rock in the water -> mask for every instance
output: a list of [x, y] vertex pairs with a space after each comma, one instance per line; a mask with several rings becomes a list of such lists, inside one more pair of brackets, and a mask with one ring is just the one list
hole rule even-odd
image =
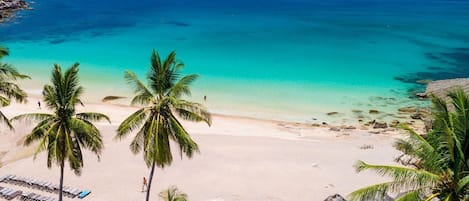
[[422, 80], [417, 80], [416, 83], [421, 84], [427, 84], [431, 82], [432, 82], [432, 80], [426, 79]]
[[28, 3], [23, 0], [0, 0], [0, 22], [6, 21], [7, 19], [12, 17], [14, 15], [15, 11], [22, 9], [27, 9], [28, 7]]
[[371, 114], [377, 114], [380, 112], [378, 110], [374, 109], [370, 109], [369, 112]]
[[383, 128], [387, 128], [388, 127], [386, 122], [375, 122], [373, 126], [374, 129]]
[[412, 106], [408, 107], [399, 108], [398, 111], [401, 112], [406, 113], [410, 113], [417, 112], [417, 108]]
[[338, 194], [334, 194], [336, 195], [332, 195], [326, 198], [324, 201], [348, 201], [340, 195]]
[[415, 95], [419, 98], [427, 98], [427, 94], [425, 93], [418, 93]]

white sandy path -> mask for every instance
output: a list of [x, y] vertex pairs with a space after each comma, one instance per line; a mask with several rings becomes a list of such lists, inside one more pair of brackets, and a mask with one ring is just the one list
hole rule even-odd
[[[212, 128], [199, 124], [187, 123], [187, 128], [199, 145], [202, 152], [191, 159], [180, 159], [176, 148], [173, 165], [162, 170], [157, 169], [152, 190], [152, 200], [157, 200], [157, 193], [171, 185], [176, 185], [194, 201], [219, 200], [239, 200], [245, 201], [282, 200], [291, 201], [322, 200], [329, 195], [336, 193], [346, 195], [353, 190], [368, 184], [382, 181], [384, 179], [372, 173], [355, 174], [352, 165], [359, 159], [374, 163], [391, 163], [397, 152], [392, 148], [393, 136], [369, 134], [365, 131], [351, 131], [349, 135], [337, 136], [337, 133], [321, 128], [310, 128], [299, 125], [243, 118], [215, 116]], [[107, 105], [98, 105], [86, 104], [85, 111], [98, 111], [110, 115], [113, 121], [112, 125], [102, 123], [98, 125], [104, 135], [105, 147], [100, 162], [89, 152], [85, 152], [85, 167], [80, 178], [66, 168], [65, 184], [74, 187], [90, 189], [93, 193], [84, 200], [94, 201], [133, 201], [144, 200], [144, 193], [140, 192], [142, 177], [147, 176], [149, 171], [145, 165], [141, 155], [132, 155], [128, 148], [132, 135], [121, 141], [113, 141], [116, 125], [135, 108]], [[0, 169], [0, 174], [14, 174], [52, 181], [58, 181], [60, 170], [56, 167], [47, 170], [45, 154], [40, 154], [35, 161], [30, 157], [8, 164]], [[20, 124], [16, 134], [4, 132], [0, 135], [1, 144], [0, 150], [10, 145], [10, 151], [5, 158], [15, 158], [20, 149], [12, 145], [29, 129], [25, 124]], [[37, 111], [36, 100], [32, 99], [28, 105], [16, 105], [3, 109], [8, 114]], [[375, 149], [362, 150], [358, 147], [370, 143]], [[54, 194], [42, 193], [53, 197]]]

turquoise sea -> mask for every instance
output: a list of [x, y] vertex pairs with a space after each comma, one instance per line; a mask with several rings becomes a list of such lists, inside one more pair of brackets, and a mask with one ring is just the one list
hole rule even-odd
[[[377, 109], [384, 112], [372, 118], [386, 118], [398, 108], [403, 106], [428, 104], [413, 98], [414, 92], [423, 90], [423, 85], [416, 84], [416, 80], [456, 78], [469, 76], [469, 1], [459, 0], [345, 0], [228, 0], [224, 1], [190, 0], [157, 1], [153, 0], [129, 1], [124, 0], [78, 1], [38, 0], [32, 4], [33, 10], [22, 11], [14, 21], [0, 25], [0, 43], [10, 48], [12, 55], [4, 60], [34, 78], [24, 84], [29, 89], [41, 89], [41, 84], [47, 82], [51, 67], [55, 62], [67, 67], [76, 61], [81, 63], [82, 83], [86, 87], [88, 101], [97, 102], [105, 95], [131, 95], [123, 79], [123, 70], [133, 70], [143, 77], [149, 65], [149, 58], [153, 47], [164, 56], [172, 50], [177, 50], [178, 58], [186, 64], [185, 73], [197, 73], [201, 76], [194, 86], [192, 99], [203, 102], [203, 96], [207, 95], [206, 105], [216, 113], [231, 114], [262, 118], [305, 122], [326, 121], [339, 123], [353, 121], [354, 110], [363, 110], [366, 117], [368, 109]], [[333, 111], [341, 113], [333, 118], [324, 114]]]

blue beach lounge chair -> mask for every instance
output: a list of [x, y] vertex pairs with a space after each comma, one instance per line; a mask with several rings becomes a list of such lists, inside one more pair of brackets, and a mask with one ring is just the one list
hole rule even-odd
[[78, 198], [82, 199], [91, 193], [91, 191], [87, 190], [83, 190], [78, 196]]

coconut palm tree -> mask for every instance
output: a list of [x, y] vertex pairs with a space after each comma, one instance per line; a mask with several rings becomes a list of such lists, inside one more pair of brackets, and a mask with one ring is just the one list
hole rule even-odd
[[182, 192], [175, 186], [172, 186], [167, 189], [161, 192], [160, 193], [159, 195], [162, 200], [163, 198], [163, 201], [187, 201], [188, 199], [188, 195]]
[[153, 51], [151, 58], [151, 64], [150, 69], [147, 75], [148, 86], [144, 85], [132, 71], [125, 71], [125, 78], [130, 85], [134, 88], [135, 97], [131, 100], [131, 105], [137, 105], [142, 107], [124, 120], [118, 128], [116, 138], [120, 139], [126, 136], [133, 131], [137, 131], [135, 136], [130, 145], [131, 150], [135, 155], [143, 150], [143, 158], [150, 170], [146, 200], [149, 201], [150, 192], [155, 166], [163, 168], [171, 164], [173, 159], [170, 144], [170, 140], [175, 141], [179, 146], [180, 153], [182, 158], [183, 153], [188, 157], [192, 157], [194, 152], [199, 150], [197, 145], [190, 136], [176, 116], [177, 114], [181, 119], [197, 122], [203, 121], [210, 125], [211, 123], [211, 114], [200, 104], [182, 99], [182, 95], [190, 95], [189, 85], [196, 80], [198, 76], [194, 74], [182, 76], [180, 71], [182, 70], [183, 64], [175, 60], [176, 54], [173, 50], [163, 62], [162, 62], [157, 52]]
[[392, 181], [377, 184], [360, 189], [351, 193], [350, 199], [365, 201], [383, 197], [387, 192], [405, 192], [398, 195], [397, 201], [423, 200], [428, 201], [434, 199], [438, 199], [444, 201], [450, 201], [469, 200], [469, 96], [461, 89], [456, 89], [448, 94], [451, 101], [451, 111], [444, 99], [436, 97], [432, 97], [433, 107], [433, 125], [426, 138], [419, 135], [408, 127], [403, 126], [409, 133], [409, 138], [399, 140], [395, 143], [395, 147], [404, 154], [396, 159], [403, 166], [379, 165], [372, 165], [359, 160], [356, 166], [357, 171], [371, 170], [377, 172], [382, 175], [390, 177]]
[[45, 150], [47, 151], [47, 165], [50, 169], [53, 163], [57, 164], [60, 168], [59, 201], [62, 201], [62, 195], [65, 161], [68, 161], [70, 167], [76, 175], [80, 175], [84, 164], [83, 161], [82, 148], [86, 148], [96, 154], [99, 159], [103, 146], [102, 138], [99, 130], [93, 125], [92, 121], [106, 120], [110, 122], [109, 118], [103, 114], [90, 112], [84, 113], [76, 113], [76, 105], [82, 103], [80, 97], [83, 92], [83, 88], [79, 85], [78, 74], [78, 62], [64, 72], [57, 63], [52, 70], [51, 85], [45, 85], [42, 93], [45, 104], [47, 108], [54, 112], [53, 114], [43, 113], [35, 113], [18, 115], [12, 120], [35, 120], [39, 122], [25, 138], [24, 145], [30, 145], [38, 140], [39, 144], [35, 153], [35, 158], [38, 153]]
[[[28, 76], [20, 74], [14, 67], [9, 64], [4, 63], [0, 63], [0, 107], [4, 107], [9, 105], [12, 100], [22, 103], [26, 102], [27, 95], [25, 91], [24, 91], [17, 85], [16, 81], [20, 79], [30, 78]], [[13, 129], [13, 128], [8, 118], [0, 111], [0, 122], [4, 123], [8, 128]], [[9, 50], [3, 47], [0, 47], [0, 59], [4, 57], [9, 55]]]

